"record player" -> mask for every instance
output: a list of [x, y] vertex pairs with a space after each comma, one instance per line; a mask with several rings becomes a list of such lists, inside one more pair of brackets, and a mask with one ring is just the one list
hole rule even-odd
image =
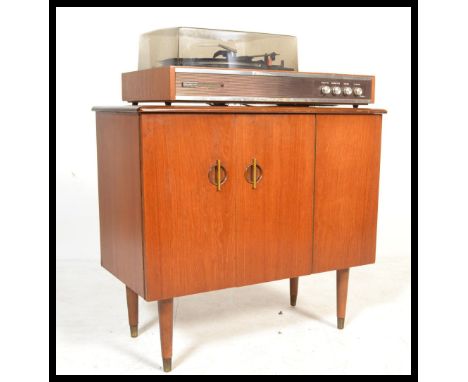
[[139, 58], [139, 70], [122, 74], [122, 99], [131, 103], [145, 102], [201, 102], [217, 105], [236, 103], [245, 104], [289, 104], [312, 105], [334, 105], [338, 104], [365, 105], [374, 102], [375, 77], [370, 75], [298, 72], [298, 68], [296, 36], [193, 28], [172, 28], [150, 32], [142, 35], [140, 39]]

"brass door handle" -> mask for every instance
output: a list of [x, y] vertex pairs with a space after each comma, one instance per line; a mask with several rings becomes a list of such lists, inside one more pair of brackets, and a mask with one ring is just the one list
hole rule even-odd
[[222, 190], [221, 189], [221, 185], [225, 183], [227, 179], [227, 172], [224, 166], [221, 165], [221, 161], [217, 160], [215, 164], [211, 167], [208, 173], [208, 178], [211, 184], [215, 185], [218, 191]]
[[252, 184], [252, 189], [256, 189], [258, 183], [262, 178], [263, 174], [263, 170], [262, 169], [257, 163], [257, 162], [256, 158], [253, 158], [252, 163], [251, 165], [247, 166], [244, 176], [248, 183]]

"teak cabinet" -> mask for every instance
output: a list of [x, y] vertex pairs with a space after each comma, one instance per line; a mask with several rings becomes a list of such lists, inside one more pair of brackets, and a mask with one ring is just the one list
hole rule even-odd
[[164, 370], [171, 370], [172, 346], [172, 313], [174, 297], [220, 289], [290, 278], [290, 304], [296, 304], [299, 276], [337, 269], [337, 307], [338, 327], [343, 329], [344, 323], [349, 268], [375, 262], [375, 254], [381, 131], [381, 110], [340, 108], [280, 107], [171, 107], [143, 107], [96, 108], [101, 246], [101, 264], [125, 284], [132, 337], [137, 335], [138, 315], [138, 295], [149, 301], [158, 300], [162, 351]]

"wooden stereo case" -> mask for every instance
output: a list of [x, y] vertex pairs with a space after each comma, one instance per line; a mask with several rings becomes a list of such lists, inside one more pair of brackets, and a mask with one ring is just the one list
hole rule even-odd
[[374, 103], [375, 76], [366, 75], [358, 75], [323, 73], [311, 73], [292, 71], [241, 69], [230, 69], [203, 67], [170, 66], [125, 73], [122, 74], [122, 99], [131, 103], [144, 102], [193, 102], [216, 103], [247, 103], [322, 105], [348, 104], [353, 105], [364, 105]]

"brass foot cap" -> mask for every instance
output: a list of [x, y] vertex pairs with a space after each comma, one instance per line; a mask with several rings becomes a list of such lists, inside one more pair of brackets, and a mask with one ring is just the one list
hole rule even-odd
[[297, 298], [297, 294], [296, 296], [292, 295], [290, 299], [290, 305], [292, 306], [296, 306]]
[[346, 319], [342, 318], [337, 318], [337, 325], [338, 329], [343, 329], [344, 327], [344, 320]]
[[136, 337], [138, 336], [138, 326], [130, 326], [131, 337], [135, 338]]
[[170, 372], [172, 369], [172, 359], [170, 358], [166, 359], [163, 359], [163, 368], [164, 372]]

